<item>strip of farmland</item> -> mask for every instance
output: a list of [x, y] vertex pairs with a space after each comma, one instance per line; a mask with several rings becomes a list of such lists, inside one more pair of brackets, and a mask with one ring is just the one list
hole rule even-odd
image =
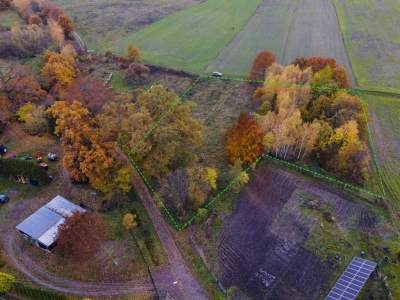
[[360, 86], [367, 88], [371, 88], [385, 90], [399, 90], [400, 80], [400, 20], [398, 17], [400, 14], [399, 0], [333, 0], [339, 16], [340, 24], [342, 30], [345, 38], [346, 44], [353, 66], [355, 75]]
[[391, 206], [397, 216], [400, 212], [400, 128], [400, 98], [365, 95], [364, 98], [367, 102], [370, 115], [370, 120], [372, 128], [372, 136], [374, 145], [377, 152], [378, 163], [380, 168], [380, 172], [386, 188], [389, 193], [389, 197], [394, 198]]
[[243, 75], [247, 73], [257, 52], [264, 49], [269, 49], [275, 53], [280, 63], [286, 64], [292, 62], [295, 58], [305, 56], [323, 56], [334, 57], [339, 63], [344, 65], [351, 75], [351, 67], [345, 49], [335, 9], [330, 0], [264, 0], [253, 17], [235, 38], [220, 54], [207, 70], [218, 69], [231, 75]]
[[202, 72], [206, 66], [210, 64], [218, 54], [220, 50], [224, 48], [242, 28], [261, 2], [261, 0], [209, 0], [200, 4], [179, 12], [147, 27], [134, 34], [128, 36], [119, 42], [115, 44], [115, 51], [120, 53], [124, 51], [129, 43], [134, 43], [142, 50], [143, 58], [147, 61], [158, 64], [195, 72]]

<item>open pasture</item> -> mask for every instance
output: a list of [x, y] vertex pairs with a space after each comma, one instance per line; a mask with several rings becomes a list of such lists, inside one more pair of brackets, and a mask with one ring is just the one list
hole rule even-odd
[[347, 48], [359, 86], [366, 88], [385, 89], [395, 89], [399, 90], [400, 80], [400, 7], [398, 0], [359, 0], [361, 1], [334, 0]]
[[372, 95], [365, 95], [364, 97], [367, 102], [370, 115], [370, 122], [372, 129], [372, 136], [375, 148], [377, 152], [377, 157], [380, 170], [385, 187], [388, 191], [389, 195], [393, 202], [393, 208], [397, 211], [393, 212], [398, 216], [400, 212], [400, 117], [400, 98], [396, 98]]
[[227, 45], [242, 28], [261, 2], [261, 0], [249, 0], [245, 1], [241, 0], [209, 0], [167, 17], [158, 22], [148, 26], [136, 33], [131, 34], [119, 40], [114, 46], [113, 50], [120, 53], [124, 51], [129, 43], [135, 43], [142, 51], [144, 59], [153, 63], [167, 66], [194, 72], [201, 73], [207, 65], [211, 64], [221, 49]]
[[200, 2], [202, 0], [155, 0], [151, 1], [135, 0], [90, 0], [82, 2], [81, 0], [55, 0], [77, 24], [77, 30], [82, 36], [89, 48], [99, 51], [106, 51], [111, 49], [116, 41], [127, 36], [132, 33], [147, 25], [157, 21], [170, 14], [186, 7]]
[[251, 67], [252, 62], [257, 53], [264, 49], [268, 49], [276, 55], [278, 62], [288, 64], [298, 57], [311, 56], [320, 56], [333, 57], [351, 73], [351, 67], [347, 57], [335, 10], [330, 0], [298, 0], [294, 1], [286, 0], [264, 0], [253, 16], [245, 26], [225, 48], [206, 70], [211, 71], [217, 69], [231, 75], [246, 75]]

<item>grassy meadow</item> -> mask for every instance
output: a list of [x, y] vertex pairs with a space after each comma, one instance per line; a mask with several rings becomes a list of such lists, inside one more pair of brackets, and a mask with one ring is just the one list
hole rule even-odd
[[129, 43], [134, 43], [141, 49], [145, 60], [155, 64], [165, 65], [179, 69], [200, 73], [204, 71], [205, 67], [212, 63], [219, 53], [234, 37], [239, 32], [261, 2], [261, 0], [250, 0], [246, 1], [240, 0], [209, 0], [200, 4], [174, 14], [167, 17], [158, 22], [148, 26], [141, 30], [118, 41], [113, 47], [116, 52], [123, 53]]
[[355, 75], [358, 81], [358, 85], [364, 88], [370, 88], [384, 90], [395, 90], [400, 91], [400, 21], [399, 17], [400, 13], [400, 6], [397, 0], [361, 0], [357, 1], [337, 0], [333, 0], [338, 14], [340, 26], [344, 36], [346, 47], [350, 57]]

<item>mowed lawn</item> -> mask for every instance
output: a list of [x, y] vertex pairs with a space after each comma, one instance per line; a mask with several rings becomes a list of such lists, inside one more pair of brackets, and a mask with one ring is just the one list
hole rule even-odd
[[334, 0], [340, 23], [341, 28], [344, 34], [345, 43], [348, 50], [355, 74], [361, 87], [388, 90], [395, 90], [400, 91], [400, 4], [398, 0]]
[[396, 209], [397, 213], [400, 213], [400, 98], [385, 96], [365, 95], [364, 98], [367, 103], [370, 116], [370, 123], [372, 134], [372, 140], [377, 153], [377, 158], [380, 168], [380, 172], [387, 191], [387, 200], [394, 199], [393, 207]]
[[333, 57], [351, 73], [351, 67], [345, 49], [334, 6], [330, 0], [264, 0], [252, 18], [230, 44], [223, 50], [208, 70], [217, 69], [232, 75], [247, 75], [256, 53], [266, 48], [274, 53], [281, 64], [289, 64], [299, 57], [310, 56], [318, 56]]
[[219, 53], [235, 36], [242, 28], [255, 11], [261, 0], [209, 0], [169, 16], [156, 23], [152, 24], [137, 32], [122, 39], [114, 45], [114, 50], [119, 53], [125, 53], [128, 43], [135, 43], [142, 51], [142, 55], [145, 60], [151, 63], [169, 66], [175, 68], [200, 73], [217, 57]]

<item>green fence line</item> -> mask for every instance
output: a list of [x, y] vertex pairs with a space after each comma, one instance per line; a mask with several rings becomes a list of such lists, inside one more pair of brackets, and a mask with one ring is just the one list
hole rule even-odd
[[[150, 193], [155, 199], [157, 205], [161, 208], [163, 213], [171, 225], [173, 225], [176, 230], [180, 231], [186, 228], [194, 222], [199, 216], [198, 212], [194, 213], [187, 221], [180, 223], [174, 215], [174, 214], [165, 204], [146, 176], [135, 161], [134, 156], [136, 150], [153, 131], [160, 125], [161, 121], [167, 117], [169, 113], [172, 113], [179, 101], [175, 101], [159, 118], [151, 127], [149, 131], [144, 136], [139, 143], [133, 150], [129, 152], [128, 157], [131, 163], [142, 179]], [[266, 153], [259, 157], [255, 162], [255, 164], [259, 163], [262, 160], [269, 159], [299, 172], [304, 173], [323, 180], [330, 183], [333, 183], [346, 189], [363, 195], [380, 199], [384, 199], [386, 195], [382, 178], [376, 156], [375, 151], [372, 149], [374, 163], [376, 166], [380, 180], [381, 188], [383, 195], [378, 194], [374, 192], [338, 179], [332, 176], [329, 176], [305, 167], [277, 158]], [[214, 80], [237, 81], [255, 84], [263, 83], [265, 81], [255, 80], [250, 80], [234, 77], [199, 76], [180, 96], [184, 98], [203, 80]], [[231, 181], [220, 191], [216, 195], [212, 196], [202, 208], [209, 208], [235, 185], [239, 179], [238, 176]], [[351, 92], [360, 96], [362, 100], [362, 89], [350, 89]], [[371, 134], [368, 122], [367, 121], [369, 139], [371, 138]], [[252, 166], [248, 166], [244, 171], [249, 172]], [[363, 106], [364, 117], [366, 117], [365, 112]], [[373, 145], [373, 144], [370, 140], [370, 144]]]
[[[313, 170], [309, 168], [297, 165], [297, 164], [286, 161], [273, 156], [267, 153], [263, 153], [252, 165], [246, 167], [243, 171], [248, 172], [253, 169], [253, 165], [257, 165], [261, 160], [271, 160], [303, 174], [308, 174], [315, 178], [321, 179], [326, 182], [333, 183], [344, 188], [345, 189], [352, 192], [356, 192], [360, 194], [379, 199], [384, 199], [386, 195], [381, 195], [374, 192], [352, 184], [338, 179], [332, 176], [329, 176]], [[199, 212], [194, 213], [188, 220], [182, 223], [179, 222], [173, 212], [166, 206], [161, 197], [154, 188], [146, 176], [134, 160], [130, 154], [129, 158], [132, 164], [143, 180], [151, 195], [154, 197], [157, 204], [162, 210], [169, 220], [170, 224], [174, 226], [176, 230], [180, 231], [186, 228], [194, 222], [199, 216]], [[237, 176], [232, 180], [221, 190], [215, 195], [210, 198], [201, 208], [209, 209], [212, 205], [232, 188], [239, 180], [241, 176]]]

